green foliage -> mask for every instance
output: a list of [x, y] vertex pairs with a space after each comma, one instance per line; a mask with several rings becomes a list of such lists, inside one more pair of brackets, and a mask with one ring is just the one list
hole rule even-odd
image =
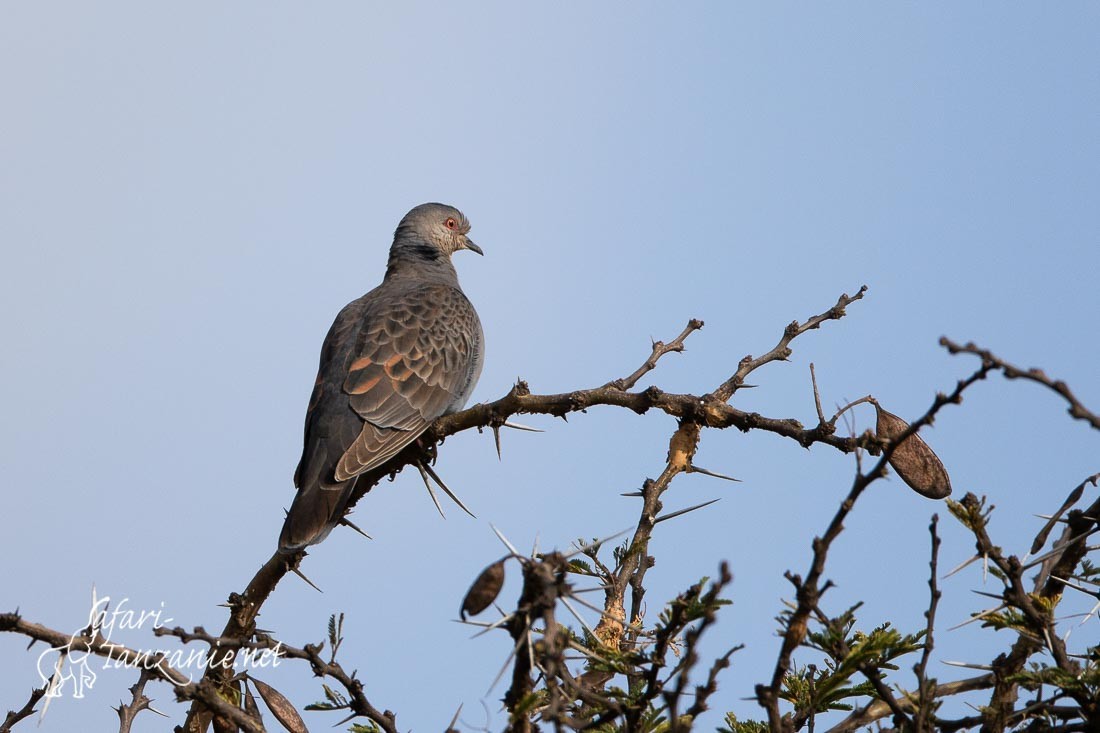
[[330, 645], [333, 660], [343, 640], [342, 632], [344, 620], [344, 612], [338, 614], [333, 614], [328, 621], [328, 638]]
[[546, 704], [548, 699], [548, 692], [544, 689], [540, 689], [529, 693], [516, 703], [512, 711], [512, 719], [517, 720], [532, 713]]
[[1031, 692], [1039, 690], [1043, 685], [1052, 686], [1068, 694], [1081, 694], [1094, 699], [1100, 698], [1100, 668], [1094, 662], [1079, 672], [1074, 673], [1051, 665], [1036, 663], [1030, 663], [1029, 669], [1009, 678]]
[[[642, 715], [636, 728], [631, 729], [643, 733], [666, 733], [672, 727], [662, 709], [648, 707]], [[609, 722], [591, 729], [596, 733], [622, 733], [626, 727], [621, 723]], [[690, 728], [692, 720], [690, 716], [680, 716], [679, 721], [683, 726]]]
[[986, 507], [986, 497], [983, 497], [974, 504], [947, 499], [946, 504], [952, 515], [971, 531], [981, 531], [987, 526], [991, 513], [995, 508], [994, 504]]
[[592, 577], [597, 577], [597, 575], [590, 564], [578, 558], [574, 558], [569, 561], [569, 572], [580, 575]]
[[850, 684], [850, 677], [834, 673], [827, 670], [819, 670], [813, 666], [806, 666], [785, 676], [780, 697], [793, 704], [797, 712], [816, 713], [831, 711], [851, 711], [854, 705], [840, 701], [853, 697], [869, 696], [874, 694], [874, 687], [868, 682]]
[[727, 711], [724, 721], [724, 725], [717, 727], [718, 733], [769, 733], [769, 728], [766, 722], [754, 721], [739, 721], [734, 713]]
[[349, 733], [382, 733], [381, 728], [373, 721], [368, 720], [366, 723], [353, 723], [348, 729]]
[[[1008, 607], [996, 612], [987, 614], [983, 618], [982, 626], [998, 630], [1009, 629], [1030, 637], [1034, 637], [1031, 627], [1024, 614], [1015, 608]], [[972, 614], [975, 616], [980, 614]]]
[[[808, 665], [786, 675], [780, 697], [795, 706], [796, 712], [807, 716], [829, 711], [847, 711], [854, 708], [848, 699], [860, 697], [878, 697], [874, 685], [864, 678], [864, 672], [870, 671], [885, 679], [887, 671], [897, 671], [896, 659], [923, 649], [924, 630], [914, 634], [904, 634], [895, 629], [887, 622], [867, 633], [855, 629], [857, 604], [824, 625], [818, 630], [808, 632], [804, 646], [821, 651], [826, 655], [823, 668]], [[785, 624], [790, 615], [788, 611], [779, 619]]]
[[1082, 559], [1078, 571], [1078, 575], [1081, 579], [1088, 580], [1094, 579], [1100, 576], [1100, 567], [1093, 564], [1088, 558]]
[[705, 576], [689, 591], [669, 602], [659, 615], [658, 627], [666, 627], [673, 623], [678, 612], [683, 615], [678, 618], [681, 628], [710, 614], [717, 611], [720, 607], [732, 604], [730, 600], [718, 598], [711, 600], [698, 591], [706, 584], [709, 578]]
[[338, 691], [332, 689], [326, 684], [322, 684], [325, 700], [309, 704], [305, 706], [305, 710], [334, 710], [345, 709], [349, 707], [349, 703], [346, 697]]

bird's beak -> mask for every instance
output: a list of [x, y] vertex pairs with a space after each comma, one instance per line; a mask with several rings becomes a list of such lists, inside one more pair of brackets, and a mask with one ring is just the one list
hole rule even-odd
[[480, 247], [472, 240], [467, 237], [463, 236], [464, 248], [475, 252], [480, 255], [484, 256], [484, 253]]

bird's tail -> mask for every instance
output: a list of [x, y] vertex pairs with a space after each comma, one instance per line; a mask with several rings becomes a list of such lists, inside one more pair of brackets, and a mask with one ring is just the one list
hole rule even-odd
[[356, 482], [356, 478], [330, 487], [322, 484], [314, 484], [299, 490], [284, 521], [279, 540], [279, 552], [287, 554], [292, 553], [323, 541], [332, 529], [340, 522]]

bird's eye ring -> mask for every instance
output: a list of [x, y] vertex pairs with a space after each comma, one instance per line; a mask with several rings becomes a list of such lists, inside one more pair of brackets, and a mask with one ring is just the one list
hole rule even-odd
[[456, 219], [452, 218], [448, 218], [445, 222], [445, 226], [449, 229], [454, 230], [456, 229], [458, 225]]

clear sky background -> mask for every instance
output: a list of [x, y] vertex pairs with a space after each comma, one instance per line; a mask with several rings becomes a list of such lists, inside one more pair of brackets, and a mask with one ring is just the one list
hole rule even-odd
[[[848, 3], [844, 5], [575, 3], [553, 9], [518, 3], [233, 3], [7, 3], [0, 19], [0, 471], [4, 485], [0, 608], [69, 632], [85, 624], [92, 589], [188, 626], [222, 627], [226, 594], [240, 589], [274, 548], [300, 450], [301, 425], [322, 338], [339, 308], [380, 281], [394, 225], [412, 205], [436, 199], [463, 208], [486, 257], [459, 253], [455, 264], [485, 326], [488, 358], [474, 400], [497, 399], [521, 376], [539, 393], [594, 386], [629, 373], [648, 355], [650, 338], [670, 339], [694, 316], [707, 325], [642, 383], [703, 394], [730, 375], [741, 357], [772, 348], [786, 323], [820, 312], [864, 283], [871, 289], [845, 319], [796, 340], [791, 363], [769, 365], [733, 403], [771, 416], [815, 420], [807, 363], [814, 361], [826, 407], [869, 393], [910, 419], [977, 365], [936, 346], [940, 335], [978, 342], [1008, 359], [1066, 380], [1093, 409], [1099, 408], [1097, 315], [1100, 310], [1100, 11], [1096, 4]], [[577, 537], [607, 536], [635, 523], [638, 500], [619, 497], [661, 471], [673, 419], [604, 408], [570, 419], [524, 418], [546, 434], [507, 432], [499, 463], [489, 433], [448, 439], [437, 468], [475, 513], [439, 519], [415, 473], [379, 487], [360, 503], [355, 519], [375, 540], [337, 530], [304, 564], [323, 596], [291, 577], [267, 604], [259, 623], [294, 645], [321, 640], [330, 613], [347, 613], [344, 664], [358, 669], [374, 705], [396, 711], [401, 730], [442, 730], [460, 703], [466, 725], [501, 728], [500, 687], [485, 693], [511, 646], [504, 633], [475, 638], [454, 620], [467, 584], [502, 552], [490, 521], [520, 546], [565, 547]], [[719, 504], [659, 527], [647, 601], [651, 621], [662, 603], [728, 558], [735, 576], [730, 607], [708, 637], [707, 653], [746, 643], [723, 678], [707, 730], [728, 710], [759, 718], [751, 685], [770, 676], [778, 646], [773, 619], [791, 590], [782, 571], [806, 572], [810, 544], [849, 487], [854, 460], [822, 446], [808, 450], [766, 433], [706, 433], [697, 463], [742, 478], [740, 485], [682, 476], [664, 500], [670, 510], [721, 496]], [[1051, 392], [997, 378], [977, 386], [926, 435], [951, 472], [956, 492], [986, 493], [995, 504], [994, 539], [1023, 555], [1039, 519], [1097, 466], [1098, 434], [1072, 422]], [[942, 513], [945, 569], [969, 557], [973, 544], [939, 506], [891, 481], [877, 484], [858, 506], [832, 556], [829, 612], [864, 598], [863, 629], [893, 618], [908, 632], [923, 623], [929, 515]], [[104, 670], [86, 698], [55, 701], [40, 730], [109, 730], [132, 675]], [[931, 672], [944, 680], [965, 676], [942, 660], [982, 661], [1011, 638], [968, 629], [941, 633]], [[0, 638], [0, 709], [20, 706], [38, 678], [24, 639]], [[984, 607], [977, 568], [944, 581], [943, 628]], [[289, 662], [267, 678], [300, 706], [320, 698], [320, 682]], [[152, 686], [156, 706], [182, 718], [168, 687]], [[118, 631], [117, 640], [148, 649], [148, 633]], [[164, 730], [165, 721], [144, 713], [135, 731]], [[323, 730], [338, 718], [310, 712], [307, 723]], [[1097, 620], [1076, 632], [1097, 639]], [[514, 581], [500, 600], [515, 603]]]

